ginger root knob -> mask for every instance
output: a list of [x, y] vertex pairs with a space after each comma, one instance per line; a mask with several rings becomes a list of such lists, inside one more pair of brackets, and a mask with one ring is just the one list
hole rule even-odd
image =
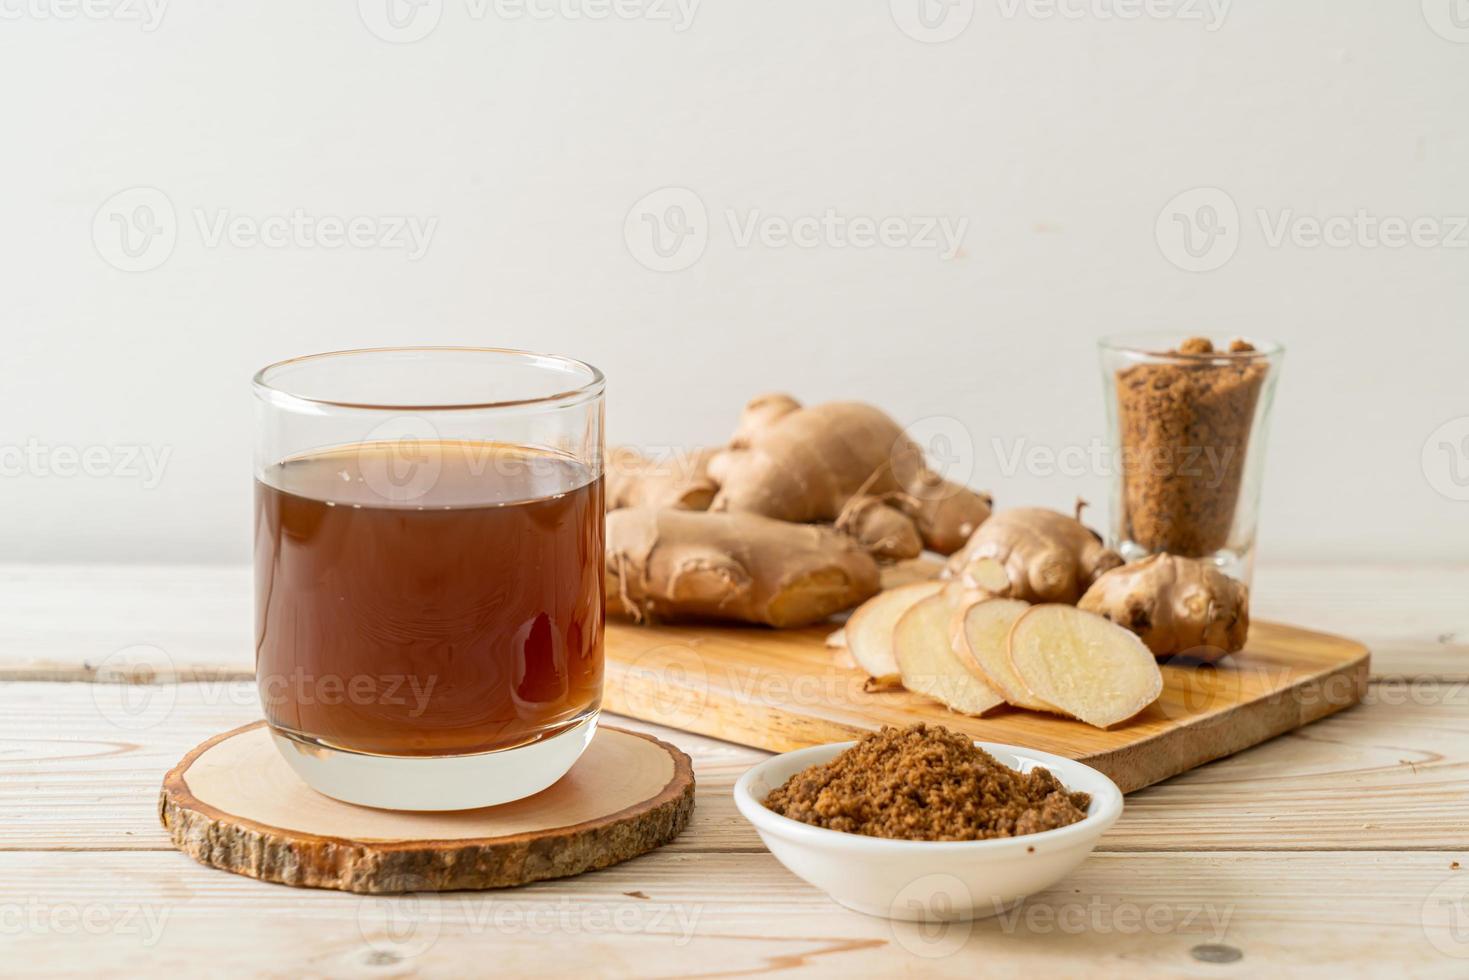
[[1248, 587], [1204, 561], [1165, 554], [1157, 554], [1110, 571], [1098, 578], [1078, 603], [1079, 608], [1100, 614], [1137, 634], [1157, 658], [1180, 654], [1209, 662], [1244, 648], [1249, 628]]

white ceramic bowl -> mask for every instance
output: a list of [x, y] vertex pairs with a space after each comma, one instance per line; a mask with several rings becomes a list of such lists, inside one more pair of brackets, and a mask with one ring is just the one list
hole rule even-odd
[[975, 742], [1002, 763], [1023, 772], [1039, 766], [1049, 769], [1067, 789], [1085, 791], [1092, 796], [1086, 819], [1066, 827], [1018, 837], [976, 841], [940, 842], [883, 839], [819, 828], [774, 813], [762, 804], [767, 795], [798, 771], [830, 760], [855, 742], [841, 742], [781, 754], [751, 768], [736, 783], [733, 797], [742, 815], [751, 822], [770, 851], [788, 869], [850, 909], [876, 916], [916, 921], [940, 921], [987, 917], [1004, 911], [1027, 896], [1050, 887], [1080, 864], [1123, 811], [1121, 790], [1105, 775], [1086, 765], [1054, 755], [1012, 745]]

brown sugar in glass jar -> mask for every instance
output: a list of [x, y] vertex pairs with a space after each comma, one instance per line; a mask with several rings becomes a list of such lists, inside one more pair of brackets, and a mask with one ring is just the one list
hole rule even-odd
[[1270, 408], [1284, 350], [1277, 344], [1242, 339], [1214, 342], [1207, 338], [1160, 335], [1137, 335], [1103, 339], [1101, 353], [1113, 457], [1110, 544], [1129, 560], [1160, 552], [1213, 561], [1234, 576], [1248, 582], [1252, 568], [1258, 505]]

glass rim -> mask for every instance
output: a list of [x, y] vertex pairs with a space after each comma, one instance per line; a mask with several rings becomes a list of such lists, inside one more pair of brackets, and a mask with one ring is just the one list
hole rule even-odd
[[1169, 361], [1180, 360], [1195, 362], [1210, 360], [1220, 360], [1233, 362], [1268, 359], [1280, 356], [1286, 351], [1284, 345], [1278, 341], [1237, 335], [1255, 347], [1253, 351], [1231, 352], [1226, 349], [1205, 353], [1181, 353], [1165, 348], [1191, 336], [1200, 336], [1186, 332], [1154, 331], [1144, 331], [1105, 335], [1097, 341], [1100, 350], [1145, 358]]
[[[262, 367], [252, 376], [251, 385], [256, 396], [281, 406], [298, 405], [323, 406], [361, 411], [422, 412], [441, 412], [502, 409], [537, 406], [564, 407], [583, 403], [601, 396], [605, 388], [605, 377], [599, 369], [587, 362], [561, 354], [547, 354], [515, 348], [464, 346], [416, 346], [410, 345], [337, 350], [303, 355], [274, 362]], [[488, 401], [464, 401], [429, 404], [394, 404], [315, 397], [293, 392], [272, 382], [271, 376], [293, 366], [359, 356], [410, 353], [469, 354], [505, 355], [508, 359], [551, 363], [585, 373], [589, 380], [575, 387], [537, 397]]]

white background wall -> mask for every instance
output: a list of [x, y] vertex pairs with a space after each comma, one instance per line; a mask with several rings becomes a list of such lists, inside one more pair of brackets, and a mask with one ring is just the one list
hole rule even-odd
[[[384, 1], [168, 4], [155, 24], [140, 0], [0, 0], [0, 448], [0, 541], [6, 559], [245, 561], [248, 543], [252, 370], [269, 361], [316, 350], [401, 343], [506, 345], [575, 353], [608, 372], [610, 432], [620, 441], [695, 442], [722, 438], [748, 395], [784, 387], [809, 400], [861, 396], [907, 420], [946, 413], [973, 432], [978, 482], [1005, 503], [1068, 504], [1078, 492], [1103, 501], [1102, 477], [1001, 473], [994, 445], [1085, 446], [1104, 429], [1094, 339], [1110, 331], [1164, 327], [1276, 337], [1288, 346], [1265, 488], [1262, 557], [1464, 558], [1469, 543], [1469, 455], [1469, 233], [1452, 219], [1469, 214], [1469, 7], [1460, 0], [1239, 0], [1221, 11], [1192, 0], [1150, 0], [1155, 14], [1124, 20], [1129, 0], [1062, 0], [1063, 15], [1039, 0], [954, 0], [932, 31], [916, 26], [908, 0], [703, 0], [688, 16], [669, 1], [618, 0], [639, 18], [573, 19], [573, 0], [537, 0], [538, 19], [506, 0], [426, 0], [394, 31]], [[740, 246], [725, 211], [790, 219], [830, 209], [847, 217], [936, 216], [968, 221], [960, 255], [945, 260], [932, 249]], [[413, 260], [404, 249], [211, 242], [202, 228], [225, 213], [253, 224], [297, 210], [315, 217], [437, 220], [425, 254]], [[670, 273], [651, 271], [636, 202], [662, 187], [687, 188], [708, 212]], [[1278, 222], [1357, 215], [1431, 220], [1416, 243], [1392, 249], [1354, 228], [1339, 248], [1270, 239]], [[104, 475], [57, 475], [58, 447], [168, 452], [158, 485], [114, 461]], [[113, 217], [144, 219], [167, 231], [129, 260]], [[1189, 272], [1173, 211], [1193, 220], [1208, 271]], [[1225, 235], [1201, 238], [1211, 204]]]

